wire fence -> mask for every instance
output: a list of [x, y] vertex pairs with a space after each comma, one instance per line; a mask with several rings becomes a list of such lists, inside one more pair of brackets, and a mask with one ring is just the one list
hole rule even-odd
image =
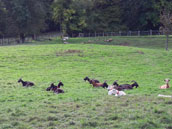
[[91, 33], [79, 33], [78, 37], [97, 37], [112, 36], [146, 36], [161, 35], [165, 35], [164, 33], [158, 30], [151, 30], [147, 31], [125, 31], [111, 32], [100, 32], [102, 33], [97, 32]]
[[[42, 41], [51, 40], [51, 39], [59, 36], [60, 34], [57, 32], [54, 32], [50, 33], [45, 33], [37, 35], [36, 34], [33, 39], [33, 36], [30, 35], [26, 36], [25, 39], [25, 43], [30, 43], [34, 41], [34, 40], [38, 41]], [[11, 45], [22, 44], [22, 42], [19, 37], [5, 36], [1, 36], [0, 39], [0, 46], [5, 45]]]
[[155, 48], [162, 49], [162, 48], [167, 50], [169, 47], [171, 50], [172, 46], [172, 33], [169, 33], [168, 39], [164, 33], [158, 30], [150, 30], [148, 31], [127, 31], [109, 32], [105, 32], [97, 33], [99, 32], [89, 33], [79, 33], [78, 37], [81, 37], [80, 41], [80, 43], [87, 44], [96, 44], [113, 45], [130, 46], [142, 47], [151, 48]]
[[[110, 32], [102, 32], [86, 33], [82, 33], [72, 34], [71, 38], [72, 37], [86, 37], [92, 39], [92, 38], [97, 39], [95, 40], [102, 38], [100, 39], [106, 40], [110, 38], [110, 37], [119, 36], [132, 36], [130, 37], [135, 36], [139, 37], [148, 36], [152, 37], [154, 36], [156, 37], [161, 35], [165, 35], [164, 33], [158, 30], [151, 30], [147, 31], [126, 31]], [[33, 40], [33, 36], [29, 35], [25, 37], [25, 43], [30, 43], [34, 41], [34, 40], [38, 41], [43, 41], [50, 40], [56, 37], [60, 37], [61, 34], [58, 32], [52, 32], [50, 33], [46, 33], [34, 36], [34, 38]], [[22, 43], [19, 37], [2, 36], [0, 38], [0, 46], [5, 45], [11, 45], [22, 44]]]

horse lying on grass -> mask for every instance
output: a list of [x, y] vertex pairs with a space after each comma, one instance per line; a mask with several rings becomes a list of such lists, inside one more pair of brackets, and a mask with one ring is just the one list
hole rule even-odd
[[116, 80], [114, 83], [113, 84], [115, 89], [121, 91], [127, 89], [133, 89], [134, 87], [138, 88], [139, 86], [137, 82], [133, 80], [134, 81], [130, 81], [134, 83], [132, 84], [123, 84], [119, 85]]
[[85, 76], [84, 81], [88, 81], [91, 85], [93, 80], [94, 81], [97, 83], [100, 83], [99, 80], [91, 79], [89, 77], [86, 77]]
[[124, 91], [119, 91], [115, 89], [110, 90], [108, 91], [108, 95], [123, 96], [127, 95], [126, 94]]
[[107, 85], [106, 81], [103, 83], [96, 83], [96, 81], [92, 80], [91, 83], [93, 86], [94, 87], [99, 87], [108, 88], [108, 83]]
[[36, 85], [32, 82], [28, 81], [23, 81], [21, 77], [18, 81], [19, 84], [21, 82], [24, 87], [30, 87]]
[[64, 93], [64, 92], [61, 88], [60, 90], [60, 86], [64, 86], [64, 84], [60, 81], [58, 85], [56, 87], [56, 84], [55, 86], [53, 82], [50, 86], [51, 87], [49, 87], [45, 90], [50, 91], [52, 90], [54, 93], [60, 94], [58, 93]]
[[119, 91], [115, 89], [115, 86], [111, 85], [113, 86], [108, 86], [107, 91], [108, 89], [108, 95], [122, 96], [125, 96], [127, 94], [123, 91]]

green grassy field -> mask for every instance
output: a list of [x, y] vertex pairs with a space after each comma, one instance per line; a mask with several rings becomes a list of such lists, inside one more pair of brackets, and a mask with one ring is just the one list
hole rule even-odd
[[[75, 38], [69, 40], [70, 44], [62, 44], [58, 39], [51, 41], [41, 42], [37, 42], [23, 45], [5, 46], [0, 47], [0, 129], [6, 129], [13, 128], [20, 129], [63, 129], [67, 128], [72, 129], [114, 129], [118, 128], [125, 129], [172, 129], [172, 98], [159, 98], [157, 94], [172, 95], [172, 88], [161, 90], [158, 87], [164, 84], [163, 79], [172, 77], [172, 50], [166, 51], [164, 49], [164, 44], [165, 38], [161, 37], [154, 38], [146, 37], [115, 37], [111, 43], [104, 42], [102, 39]], [[126, 91], [127, 95], [122, 97], [108, 96], [106, 90], [102, 88], [93, 88], [88, 82], [84, 82], [83, 79], [86, 76], [97, 79], [103, 82], [105, 79], [110, 86], [115, 80], [119, 80], [119, 84], [126, 83], [131, 83], [131, 80], [135, 80], [139, 83], [139, 88]], [[64, 84], [63, 89], [66, 93], [57, 95], [52, 92], [47, 92], [46, 89], [54, 81], [56, 85], [60, 79]], [[36, 84], [34, 87], [26, 88], [17, 83], [17, 80], [21, 77], [25, 80], [32, 81]], [[169, 45], [169, 49], [172, 49], [172, 43], [170, 39]]]

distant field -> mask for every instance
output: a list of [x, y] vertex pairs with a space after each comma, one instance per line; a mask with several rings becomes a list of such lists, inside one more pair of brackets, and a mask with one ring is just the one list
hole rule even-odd
[[[74, 38], [69, 40], [69, 44], [64, 44], [58, 39], [51, 41], [30, 43], [22, 45], [6, 46], [0, 47], [0, 128], [3, 129], [58, 129], [63, 129], [67, 128], [72, 129], [111, 129], [115, 128], [124, 129], [172, 129], [172, 98], [159, 98], [157, 94], [172, 95], [172, 88], [165, 90], [159, 90], [159, 86], [164, 85], [163, 79], [172, 77], [172, 40], [169, 41], [169, 51], [165, 51], [165, 37], [113, 37], [112, 42], [103, 42], [107, 39], [99, 38]], [[88, 82], [84, 82], [83, 79], [86, 76], [97, 79], [103, 82], [105, 79], [110, 86], [115, 80], [119, 80], [120, 84], [125, 83], [129, 83], [133, 80], [137, 81], [139, 85], [139, 88], [126, 91], [127, 95], [122, 97], [108, 96], [106, 90], [102, 88], [93, 88]], [[54, 81], [56, 85], [60, 79], [64, 84], [63, 88], [66, 93], [57, 95], [51, 92], [47, 92], [45, 89]], [[35, 82], [36, 86], [35, 87], [25, 88], [16, 82], [21, 76], [23, 79]]]
[[[166, 37], [162, 35], [160, 36], [117, 36], [109, 37], [111, 36], [105, 37], [90, 37], [80, 38], [76, 38], [70, 39], [70, 43], [71, 42], [76, 44], [77, 43], [93, 44], [111, 45], [129, 46], [131, 46], [143, 48], [160, 49], [165, 49]], [[172, 48], [172, 36], [170, 36], [169, 41], [169, 48]], [[112, 41], [110, 42], [105, 42], [110, 39], [112, 39]]]

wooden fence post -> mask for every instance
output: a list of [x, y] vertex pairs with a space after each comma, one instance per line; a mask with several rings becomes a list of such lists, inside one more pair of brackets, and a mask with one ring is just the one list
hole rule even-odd
[[4, 43], [4, 39], [2, 37], [2, 46]]
[[119, 36], [121, 36], [121, 31], [119, 31]]
[[150, 34], [152, 37], [152, 30], [150, 30]]
[[9, 37], [7, 40], [8, 43], [7, 43], [9, 46]]

